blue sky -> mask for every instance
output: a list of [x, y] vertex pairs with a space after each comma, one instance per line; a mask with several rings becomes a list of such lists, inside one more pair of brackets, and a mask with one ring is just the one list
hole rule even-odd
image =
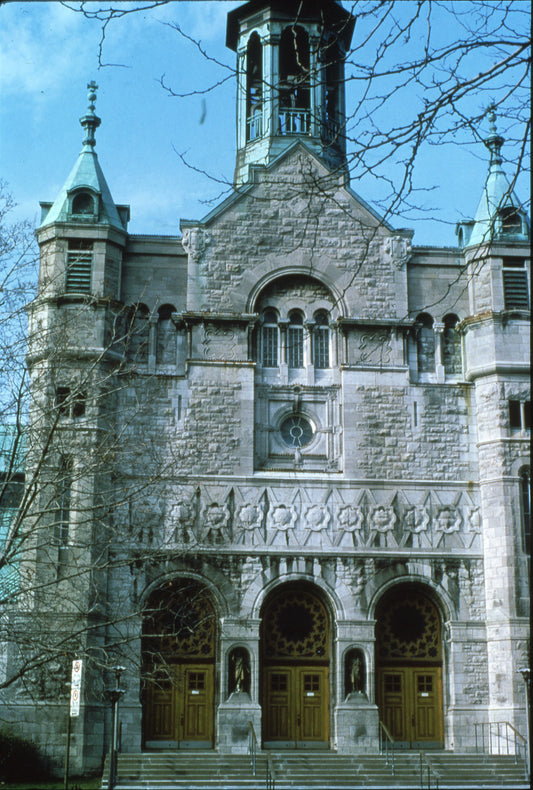
[[[56, 2], [11, 2], [0, 5], [0, 171], [18, 203], [17, 218], [39, 218], [39, 201], [54, 201], [81, 148], [82, 130], [78, 120], [87, 107], [87, 82], [94, 78], [99, 86], [96, 110], [102, 121], [95, 148], [115, 202], [131, 205], [130, 233], [179, 234], [179, 218], [199, 219], [212, 209], [225, 187], [187, 168], [175, 152], [183, 152], [194, 166], [224, 181], [232, 180], [235, 155], [235, 84], [231, 77], [213, 92], [171, 99], [159, 85], [162, 74], [177, 92], [202, 91], [230, 74], [235, 64], [235, 54], [225, 47], [226, 14], [240, 2], [178, 1], [154, 10], [132, 14], [108, 26], [103, 55], [104, 62], [121, 64], [99, 68], [97, 60], [100, 26]], [[462, 146], [434, 147], [424, 150], [418, 185], [438, 185], [427, 197], [428, 218], [416, 222], [402, 217], [392, 220], [397, 227], [415, 227], [415, 244], [455, 245], [454, 222], [474, 214], [487, 169], [485, 152], [481, 144], [476, 151]], [[230, 68], [211, 63], [166, 24], [175, 21], [192, 37], [200, 40], [209, 54]], [[354, 189], [372, 205], [379, 195], [376, 185], [363, 178], [351, 182]], [[347, 108], [357, 101], [357, 85], [349, 86]], [[519, 194], [527, 189], [526, 178], [517, 185]]]

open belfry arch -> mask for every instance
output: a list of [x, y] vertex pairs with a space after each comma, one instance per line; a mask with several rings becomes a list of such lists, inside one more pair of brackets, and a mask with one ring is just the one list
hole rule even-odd
[[[184, 220], [175, 236], [135, 236], [128, 233], [129, 206], [115, 204], [96, 155], [96, 85], [90, 83], [82, 152], [55, 202], [42, 204], [40, 293], [28, 308], [30, 325], [29, 368], [33, 383], [59, 425], [52, 455], [59, 485], [54, 514], [42, 518], [48, 560], [32, 569], [48, 592], [37, 605], [59, 629], [68, 617], [77, 618], [92, 679], [83, 698], [71, 769], [99, 768], [110, 737], [104, 697], [110, 661], [125, 665], [126, 693], [121, 703], [122, 751], [193, 748], [245, 753], [251, 723], [262, 748], [323, 749], [349, 754], [377, 752], [381, 721], [405, 748], [474, 749], [476, 725], [505, 721], [522, 733], [526, 724], [520, 668], [527, 665], [529, 511], [529, 222], [506, 179], [494, 111], [489, 114], [487, 178], [474, 220], [460, 224], [457, 247], [416, 247], [411, 230], [396, 229], [350, 188], [346, 161], [344, 63], [354, 29], [354, 17], [335, 0], [251, 0], [228, 13], [227, 42], [237, 61], [237, 149], [234, 192], [202, 220]], [[41, 707], [21, 690], [13, 714], [36, 740], [64, 717], [36, 681]], [[87, 583], [69, 587], [73, 567], [95, 568]], [[62, 758], [61, 734], [46, 741], [51, 757]], [[43, 336], [69, 338], [50, 353]], [[88, 460], [109, 464], [89, 476]], [[31, 425], [38, 439], [42, 409]], [[119, 448], [110, 453], [110, 437], [120, 437]]]

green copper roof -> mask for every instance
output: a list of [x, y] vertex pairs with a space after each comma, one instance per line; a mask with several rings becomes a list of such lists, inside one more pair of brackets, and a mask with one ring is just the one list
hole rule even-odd
[[[471, 233], [465, 240], [465, 246], [479, 245], [495, 240], [501, 237], [511, 238], [522, 241], [527, 241], [529, 235], [527, 218], [519, 200], [507, 178], [502, 166], [501, 148], [504, 142], [503, 138], [497, 134], [495, 123], [495, 109], [493, 104], [489, 109], [490, 134], [485, 143], [490, 152], [490, 164], [485, 186], [472, 223], [465, 223], [471, 226]], [[518, 225], [514, 232], [509, 233], [502, 228], [502, 216], [506, 211], [514, 213], [520, 217]]]
[[[121, 219], [98, 161], [97, 155], [94, 150], [95, 142], [95, 131], [101, 122], [94, 112], [97, 85], [92, 81], [88, 86], [89, 107], [87, 113], [79, 120], [85, 131], [82, 150], [73, 168], [55, 201], [42, 218], [41, 227], [54, 222], [82, 221], [88, 223], [108, 224], [125, 231], [125, 227]], [[72, 202], [74, 197], [85, 190], [94, 200], [94, 209], [92, 213], [86, 210], [78, 215], [72, 211]]]

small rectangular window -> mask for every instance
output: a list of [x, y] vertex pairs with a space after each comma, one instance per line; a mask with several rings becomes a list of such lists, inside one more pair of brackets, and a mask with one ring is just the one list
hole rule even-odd
[[287, 360], [289, 368], [302, 368], [304, 364], [303, 331], [303, 327], [289, 327], [288, 332], [287, 355]]
[[530, 401], [509, 400], [508, 404], [509, 408], [509, 425], [512, 430], [530, 430], [531, 412]]
[[504, 303], [505, 309], [518, 309], [529, 310], [529, 298], [528, 275], [525, 265], [525, 260], [517, 258], [503, 258], [503, 275]]
[[74, 397], [72, 407], [72, 418], [78, 418], [85, 415], [86, 405], [86, 392], [77, 392]]
[[91, 289], [92, 277], [93, 245], [91, 241], [81, 240], [70, 240], [68, 245], [65, 288], [67, 293], [90, 293]]
[[278, 330], [276, 326], [262, 326], [262, 357], [261, 362], [264, 367], [277, 367], [278, 363]]
[[58, 410], [59, 414], [63, 416], [68, 416], [69, 412], [69, 404], [68, 402], [70, 394], [70, 387], [58, 387], [56, 390], [55, 405]]

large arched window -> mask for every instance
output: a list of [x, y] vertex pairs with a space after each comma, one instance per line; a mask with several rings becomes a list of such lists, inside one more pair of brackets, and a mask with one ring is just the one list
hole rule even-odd
[[446, 375], [460, 375], [462, 370], [461, 359], [461, 350], [460, 337], [455, 328], [459, 320], [457, 316], [453, 314], [449, 314], [444, 317], [443, 344], [443, 363]]
[[287, 340], [287, 363], [289, 368], [304, 368], [304, 337], [303, 316], [298, 311], [292, 311], [289, 316], [289, 322]]
[[276, 312], [268, 308], [263, 315], [263, 321], [260, 332], [260, 351], [259, 356], [260, 362], [263, 367], [278, 367], [278, 361], [279, 335], [278, 318]]
[[421, 313], [416, 320], [418, 326], [417, 341], [417, 351], [418, 373], [420, 374], [435, 373], [435, 335], [433, 327], [433, 319], [428, 313]]
[[280, 134], [305, 134], [309, 132], [310, 124], [310, 94], [309, 43], [307, 31], [300, 27], [287, 27], [282, 33], [280, 43], [279, 71], [280, 77], [279, 90]]
[[149, 334], [148, 329], [149, 309], [145, 304], [139, 303], [131, 308], [128, 333], [125, 342], [128, 348], [128, 355], [137, 362], [145, 362], [148, 357], [148, 340]]
[[262, 120], [261, 116], [262, 104], [262, 49], [260, 39], [257, 33], [253, 32], [250, 38], [247, 47], [246, 80], [247, 124], [247, 141], [251, 141], [262, 135]]
[[156, 360], [158, 363], [169, 364], [175, 364], [176, 360], [176, 332], [171, 319], [172, 313], [176, 312], [176, 308], [172, 305], [164, 304], [158, 310], [157, 337]]
[[531, 551], [531, 492], [530, 467], [525, 467], [520, 472], [521, 511], [523, 548], [526, 554], [530, 555]]
[[320, 311], [315, 314], [315, 326], [313, 334], [313, 362], [315, 369], [324, 369], [329, 368], [330, 364], [329, 342], [330, 338], [328, 315], [325, 311]]

